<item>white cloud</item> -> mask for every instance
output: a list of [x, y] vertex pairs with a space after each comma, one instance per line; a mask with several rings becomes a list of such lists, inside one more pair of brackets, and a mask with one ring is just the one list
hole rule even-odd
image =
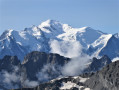
[[20, 78], [20, 76], [15, 72], [17, 71], [13, 70], [15, 71], [10, 73], [6, 71], [2, 71], [0, 74], [0, 81], [1, 79], [0, 83], [2, 83], [5, 88], [10, 89], [15, 88], [13, 89], [19, 88]]
[[74, 58], [68, 63], [64, 66], [62, 70], [62, 74], [65, 76], [75, 76], [81, 74], [86, 67], [87, 67], [86, 64], [90, 61], [90, 57], [86, 55], [82, 56], [79, 56], [75, 58]]
[[36, 81], [31, 81], [27, 79], [27, 80], [24, 81], [24, 85], [28, 87], [34, 87], [40, 84]]
[[13, 82], [17, 82], [21, 79], [20, 78], [18, 75], [17, 76], [15, 72], [11, 73], [9, 73], [6, 71], [4, 71], [4, 82], [8, 84]]
[[23, 80], [23, 76], [25, 75], [21, 74], [17, 74], [19, 73], [19, 67], [15, 66], [13, 66], [13, 72], [4, 71], [0, 72], [0, 84], [1, 82], [3, 86], [8, 89], [13, 89], [14, 88], [15, 89], [20, 88], [20, 85], [22, 81], [22, 85], [26, 87], [34, 87], [40, 84], [36, 81], [31, 81], [26, 78], [26, 80]]
[[57, 53], [63, 56], [68, 57], [73, 59], [69, 62], [63, 67], [62, 66], [62, 70], [61, 70], [63, 75], [66, 76], [72, 76], [81, 74], [82, 71], [86, 68], [86, 64], [90, 61], [90, 59], [92, 56], [91, 57], [83, 53], [82, 49], [83, 51], [83, 47], [82, 46], [79, 42], [75, 41], [69, 41], [65, 42], [67, 41], [61, 41], [53, 40], [50, 42], [51, 52], [53, 53]]
[[60, 74], [61, 68], [60, 70], [61, 66], [57, 65], [53, 64], [55, 65], [49, 64], [45, 64], [47, 65], [44, 65], [42, 69], [36, 74], [37, 77], [40, 82], [45, 82], [51, 79], [54, 79], [52, 78], [56, 76], [54, 75], [60, 75], [61, 73]]
[[64, 41], [61, 41], [53, 40], [49, 43], [52, 43], [50, 45], [52, 54], [53, 53], [57, 53], [61, 55], [66, 57], [73, 58], [79, 56], [82, 52], [82, 47], [80, 43], [76, 41], [69, 41], [71, 42], [67, 41], [68, 42]]

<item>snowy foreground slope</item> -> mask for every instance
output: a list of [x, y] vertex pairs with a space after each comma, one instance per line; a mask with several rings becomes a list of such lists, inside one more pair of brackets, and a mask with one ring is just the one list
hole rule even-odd
[[57, 53], [63, 56], [68, 57], [70, 58], [79, 56], [79, 54], [84, 53], [85, 53], [89, 55], [99, 56], [108, 55], [111, 59], [119, 56], [119, 35], [117, 34], [113, 35], [111, 34], [107, 34], [97, 30], [92, 29], [91, 27], [73, 28], [67, 24], [63, 24], [57, 21], [53, 20], [48, 20], [38, 25], [40, 26], [33, 26], [29, 28], [25, 28], [25, 29], [20, 31], [10, 30], [5, 31], [0, 37], [0, 58], [2, 58], [6, 55], [12, 55], [12, 56], [16, 55], [21, 60], [23, 60], [24, 56], [28, 53], [32, 52], [33, 51], [39, 51], [49, 53]]

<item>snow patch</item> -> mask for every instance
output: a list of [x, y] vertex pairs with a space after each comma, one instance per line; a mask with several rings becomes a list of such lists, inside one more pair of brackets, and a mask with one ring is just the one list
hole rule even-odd
[[73, 87], [75, 87], [79, 88], [79, 85], [76, 84], [69, 81], [67, 83], [63, 82], [61, 87], [59, 88], [62, 89], [69, 89]]
[[117, 57], [113, 59], [112, 62], [118, 61], [119, 59], [119, 57]]

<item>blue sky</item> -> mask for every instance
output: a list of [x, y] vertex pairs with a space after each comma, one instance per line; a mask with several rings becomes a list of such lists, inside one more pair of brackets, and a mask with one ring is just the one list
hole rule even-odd
[[0, 0], [0, 35], [4, 30], [9, 29], [22, 30], [26, 27], [29, 27], [33, 25], [38, 25], [43, 21], [48, 20], [46, 19], [51, 19], [59, 21], [63, 23], [66, 23], [72, 26], [73, 27], [77, 27], [89, 26], [95, 29], [101, 30], [101, 31], [109, 33], [113, 33], [119, 32], [119, 0]]

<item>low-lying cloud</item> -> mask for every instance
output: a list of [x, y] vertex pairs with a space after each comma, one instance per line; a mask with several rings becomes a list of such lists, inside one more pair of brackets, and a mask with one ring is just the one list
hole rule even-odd
[[[13, 71], [9, 72], [4, 70], [0, 72], [0, 85], [1, 85], [6, 88], [9, 89], [13, 89], [14, 88], [15, 89], [23, 87], [23, 86], [28, 87], [34, 87], [40, 84], [36, 81], [31, 81], [26, 78], [26, 80], [23, 80], [23, 77], [19, 70], [19, 67], [15, 66], [13, 66]], [[22, 85], [21, 83], [22, 81]]]
[[88, 66], [86, 64], [90, 61], [90, 57], [86, 55], [84, 57], [80, 56], [77, 57], [72, 59], [71, 61], [64, 66], [62, 70], [62, 74], [65, 76], [74, 76], [79, 75], [83, 73], [83, 70]]
[[50, 44], [52, 54], [53, 53], [57, 53], [63, 56], [67, 57], [72, 58], [70, 62], [68, 62], [64, 67], [63, 66], [61, 71], [63, 76], [73, 76], [81, 74], [84, 69], [86, 68], [86, 64], [89, 62], [91, 57], [83, 53], [83, 48], [81, 44], [79, 42], [75, 41], [66, 41], [68, 42], [64, 41], [60, 41], [55, 40], [51, 41], [51, 46]]
[[31, 81], [27, 79], [27, 80], [24, 81], [24, 85], [27, 87], [34, 87], [38, 85], [39, 85], [38, 81]]
[[4, 70], [0, 72], [0, 81], [1, 79], [0, 83], [2, 83], [5, 88], [10, 89], [15, 88], [13, 89], [19, 88], [20, 78], [20, 77], [17, 73], [18, 68], [15, 66], [16, 67], [12, 67], [14, 68], [14, 72], [9, 72]]
[[44, 65], [42, 69], [36, 74], [37, 77], [39, 82], [45, 82], [49, 80], [53, 79], [59, 76], [60, 75], [61, 75], [60, 71], [61, 73], [61, 66], [54, 64], [55, 65], [51, 64], [47, 64], [45, 65]]

